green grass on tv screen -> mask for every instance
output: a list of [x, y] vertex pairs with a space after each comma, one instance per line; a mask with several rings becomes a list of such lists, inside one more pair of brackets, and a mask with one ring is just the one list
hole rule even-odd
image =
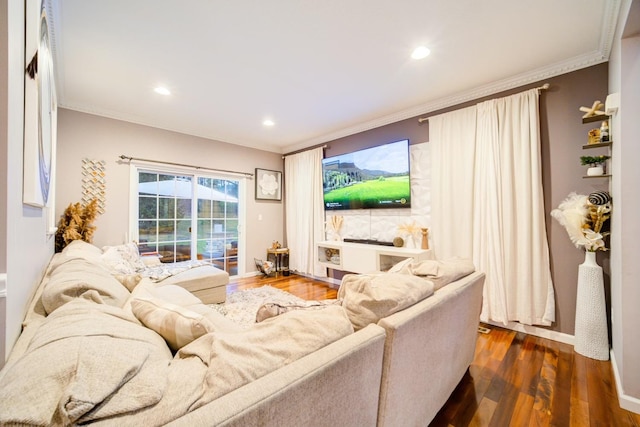
[[371, 207], [379, 205], [379, 201], [386, 201], [391, 200], [396, 201], [404, 199], [409, 202], [410, 198], [410, 193], [409, 176], [402, 176], [400, 177], [392, 177], [381, 180], [374, 180], [366, 181], [349, 186], [333, 190], [324, 195], [324, 199], [325, 203], [339, 203], [343, 205], [349, 205], [357, 207]]

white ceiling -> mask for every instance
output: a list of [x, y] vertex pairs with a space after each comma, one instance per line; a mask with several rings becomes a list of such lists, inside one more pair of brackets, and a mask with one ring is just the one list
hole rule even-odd
[[[557, 75], [608, 61], [620, 0], [455, 0], [299, 0], [232, 0], [52, 0], [50, 11], [59, 106], [71, 109], [212, 139], [277, 152], [288, 152]], [[412, 49], [425, 44], [433, 53], [421, 61], [409, 59]], [[173, 91], [171, 96], [161, 96], [152, 91], [161, 84]], [[277, 123], [268, 129], [261, 124], [266, 117]]]

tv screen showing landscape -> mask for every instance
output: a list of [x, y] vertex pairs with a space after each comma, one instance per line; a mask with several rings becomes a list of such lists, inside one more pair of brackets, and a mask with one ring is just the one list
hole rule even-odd
[[326, 210], [361, 209], [390, 208], [405, 208], [410, 207], [411, 195], [409, 165], [409, 140], [404, 140], [323, 159], [323, 184], [324, 204]]

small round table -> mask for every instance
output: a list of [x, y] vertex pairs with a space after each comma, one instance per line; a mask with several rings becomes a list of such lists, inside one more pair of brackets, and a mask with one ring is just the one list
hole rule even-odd
[[283, 261], [286, 255], [287, 259], [287, 271], [288, 269], [288, 264], [289, 248], [268, 248], [267, 251], [267, 260], [271, 254], [272, 256], [273, 254], [275, 271], [276, 275], [284, 270]]

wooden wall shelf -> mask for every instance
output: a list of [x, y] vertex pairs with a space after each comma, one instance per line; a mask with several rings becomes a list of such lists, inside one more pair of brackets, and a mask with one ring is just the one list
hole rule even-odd
[[589, 123], [593, 122], [609, 120], [609, 116], [605, 115], [598, 115], [589, 117], [585, 118], [582, 118], [582, 123]]
[[586, 144], [581, 147], [584, 149], [589, 149], [594, 148], [611, 146], [612, 142], [613, 141], [606, 141], [608, 142], [603, 142], [591, 144]]

